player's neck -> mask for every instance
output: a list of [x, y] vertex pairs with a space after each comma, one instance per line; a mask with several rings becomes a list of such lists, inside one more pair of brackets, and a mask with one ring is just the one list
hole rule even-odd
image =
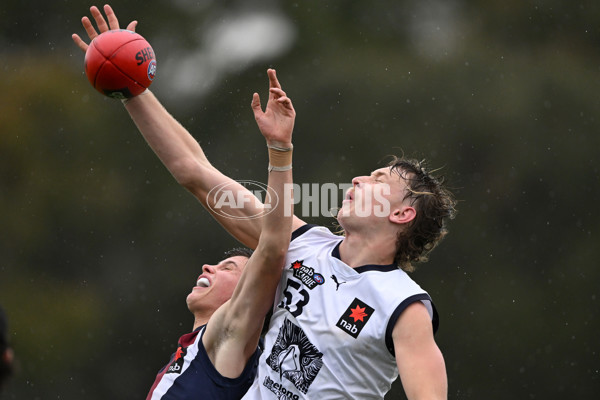
[[369, 235], [360, 235], [347, 232], [345, 238], [340, 245], [340, 257], [343, 262], [353, 268], [366, 265], [388, 265], [394, 263], [395, 247], [395, 241], [393, 237], [390, 238], [376, 237]]
[[194, 321], [193, 330], [195, 330], [200, 327], [208, 323], [209, 319], [210, 319], [210, 315], [206, 315], [205, 313], [197, 312], [195, 313], [194, 314]]

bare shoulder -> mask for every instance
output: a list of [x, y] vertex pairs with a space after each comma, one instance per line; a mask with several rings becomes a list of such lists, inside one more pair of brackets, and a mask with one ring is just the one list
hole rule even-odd
[[433, 340], [433, 328], [430, 315], [424, 304], [418, 301], [409, 305], [402, 313], [398, 319], [392, 333], [395, 342], [401, 339], [405, 344], [407, 340], [422, 340], [426, 338]]
[[396, 323], [393, 332], [396, 362], [405, 392], [408, 398], [423, 398], [441, 400], [447, 399], [447, 379], [444, 358], [434, 339], [431, 319], [426, 307], [420, 302], [415, 302], [406, 308]]
[[255, 338], [247, 338], [246, 336], [232, 330], [228, 315], [231, 302], [228, 301], [215, 311], [208, 322], [204, 333], [202, 337], [202, 343], [211, 362], [216, 370], [225, 377], [230, 378], [237, 378], [242, 372], [251, 356], [256, 350], [258, 342], [258, 332]]

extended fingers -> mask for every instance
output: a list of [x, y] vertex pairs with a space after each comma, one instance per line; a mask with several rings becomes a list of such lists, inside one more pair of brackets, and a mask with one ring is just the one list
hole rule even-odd
[[115, 30], [119, 29], [119, 23], [117, 18], [113, 10], [110, 5], [109, 6], [108, 4], [104, 6], [104, 10], [106, 14], [108, 20], [108, 24], [111, 30]]
[[132, 31], [136, 32], [135, 31], [135, 27], [136, 28], [138, 22], [137, 21], [133, 21], [129, 23], [126, 29]]
[[255, 117], [258, 117], [262, 112], [261, 104], [259, 95], [257, 94], [259, 93], [254, 93], [253, 96], [251, 104]]
[[[90, 12], [97, 26], [98, 30], [97, 32], [90, 19], [85, 15], [82, 19], [82, 24], [90, 40], [92, 40], [97, 37], [99, 33], [103, 33], [109, 30], [119, 30], [119, 22], [111, 6], [106, 4], [104, 7], [104, 11], [108, 20], [108, 24], [99, 9], [95, 6], [90, 7]], [[78, 47], [84, 51], [88, 49], [88, 44], [83, 41], [77, 34], [73, 34], [72, 39]], [[138, 21], [133, 21], [128, 25], [127, 29], [134, 31]]]
[[96, 6], [91, 6], [90, 11], [97, 25], [100, 32], [101, 33], [105, 32], [109, 30], [109, 28], [105, 20], [100, 11]]
[[74, 34], [73, 33], [72, 38], [75, 43], [82, 51], [86, 52], [88, 47], [88, 45], [76, 34]]
[[82, 24], [90, 40], [93, 40], [98, 34], [87, 16], [82, 17]]
[[268, 69], [267, 72], [269, 78], [269, 82], [270, 88], [281, 88], [281, 86], [278, 80], [276, 75], [276, 71], [273, 69]]

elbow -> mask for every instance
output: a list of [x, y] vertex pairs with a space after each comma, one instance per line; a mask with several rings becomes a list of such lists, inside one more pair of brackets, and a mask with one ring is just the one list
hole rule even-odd
[[263, 257], [264, 261], [272, 265], [279, 265], [283, 268], [287, 254], [288, 249], [289, 245], [289, 240], [285, 242], [277, 241], [279, 243], [261, 243], [264, 242], [261, 238], [257, 249]]
[[183, 158], [177, 160], [172, 163], [169, 169], [176, 181], [182, 186], [191, 191], [202, 181], [203, 168], [197, 160], [189, 158]]

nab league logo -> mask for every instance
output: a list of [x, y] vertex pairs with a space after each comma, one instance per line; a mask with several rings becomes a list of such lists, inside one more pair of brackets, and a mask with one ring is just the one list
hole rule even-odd
[[187, 352], [187, 348], [183, 348], [182, 346], [179, 346], [175, 354], [174, 358], [172, 362], [168, 367], [167, 371], [165, 372], [166, 374], [171, 373], [175, 373], [180, 374], [182, 370], [184, 362], [184, 358]]
[[374, 311], [374, 309], [357, 298], [354, 299], [354, 300], [335, 325], [356, 339], [370, 318]]
[[314, 288], [318, 285], [322, 285], [325, 281], [323, 274], [315, 273], [314, 268], [303, 265], [303, 260], [297, 260], [291, 264], [291, 269], [292, 267], [294, 277], [298, 278], [302, 283], [310, 289]]

